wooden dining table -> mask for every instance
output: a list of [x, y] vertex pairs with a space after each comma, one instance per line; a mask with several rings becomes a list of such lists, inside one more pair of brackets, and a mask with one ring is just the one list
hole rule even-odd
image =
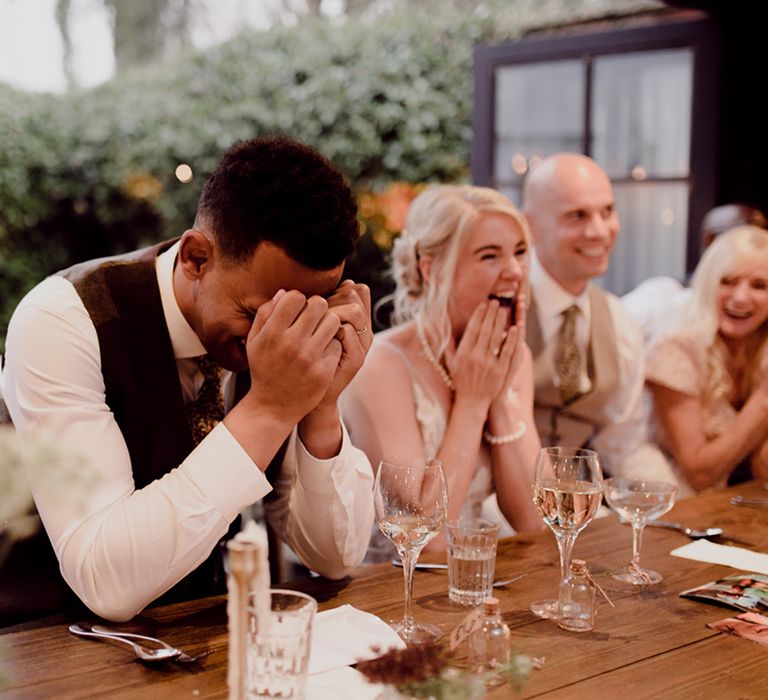
[[[608, 574], [627, 563], [631, 553], [631, 531], [612, 514], [593, 520], [578, 537], [573, 555], [584, 560], [615, 606], [599, 598], [594, 631], [583, 633], [565, 632], [554, 621], [536, 618], [527, 607], [532, 600], [556, 595], [559, 578], [559, 560], [554, 537], [548, 529], [500, 540], [496, 563], [497, 579], [526, 576], [496, 591], [504, 620], [511, 629], [515, 651], [539, 659], [542, 666], [531, 673], [518, 695], [507, 685], [488, 691], [488, 698], [594, 699], [599, 698], [768, 698], [768, 647], [709, 629], [706, 624], [738, 613], [729, 608], [680, 597], [679, 592], [736, 572], [728, 567], [670, 556], [670, 551], [688, 542], [685, 534], [647, 527], [642, 543], [641, 564], [663, 573], [663, 582], [643, 588], [617, 582]], [[128, 623], [110, 625], [119, 629], [158, 636], [194, 655], [206, 654], [193, 664], [166, 663], [150, 666], [134, 660], [129, 648], [70, 636], [65, 620], [54, 617], [0, 631], [0, 698], [227, 698], [227, 625], [225, 596], [221, 596], [147, 609]], [[403, 614], [402, 570], [386, 563], [362, 567], [340, 582], [311, 577], [280, 586], [302, 590], [315, 597], [321, 612], [347, 603], [392, 622]], [[736, 495], [768, 497], [768, 492], [761, 483], [751, 482], [733, 488], [709, 491], [679, 502], [665, 518], [695, 527], [716, 526], [750, 543], [750, 550], [768, 552], [768, 508], [731, 506], [730, 498]], [[448, 599], [446, 571], [417, 571], [414, 586], [414, 613], [417, 620], [436, 624], [448, 634], [469, 612]], [[440, 555], [424, 555], [423, 561], [440, 561]]]

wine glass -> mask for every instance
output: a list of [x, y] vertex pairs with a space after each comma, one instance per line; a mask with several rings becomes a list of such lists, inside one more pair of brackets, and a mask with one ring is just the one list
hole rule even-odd
[[664, 578], [658, 572], [641, 568], [639, 561], [643, 530], [648, 520], [652, 520], [667, 512], [674, 505], [677, 489], [675, 485], [660, 481], [649, 481], [620, 477], [606, 479], [604, 493], [607, 502], [620, 516], [631, 523], [633, 538], [633, 554], [630, 562], [624, 571], [613, 575], [614, 579], [636, 585], [648, 585], [660, 582]]
[[443, 633], [435, 626], [415, 623], [412, 614], [412, 593], [414, 568], [419, 555], [424, 546], [443, 529], [447, 512], [447, 491], [441, 462], [435, 459], [414, 458], [385, 460], [379, 464], [374, 487], [374, 502], [376, 518], [380, 530], [392, 541], [402, 560], [405, 583], [405, 613], [402, 621], [392, 625], [404, 642], [421, 643], [438, 639]]
[[[555, 535], [560, 555], [561, 581], [566, 577], [570, 568], [571, 552], [577, 536], [592, 519], [600, 505], [603, 486], [601, 469], [597, 452], [587, 449], [555, 446], [542, 448], [538, 454], [535, 467], [533, 487], [533, 500], [539, 513]], [[534, 614], [546, 619], [558, 619], [558, 601], [549, 599], [532, 602], [529, 607]]]

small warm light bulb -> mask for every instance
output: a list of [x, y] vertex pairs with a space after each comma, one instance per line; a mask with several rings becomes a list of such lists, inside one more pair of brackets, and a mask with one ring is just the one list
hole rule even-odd
[[177, 179], [183, 183], [189, 183], [193, 178], [193, 173], [191, 168], [188, 164], [182, 163], [177, 166], [175, 173]]
[[674, 214], [671, 208], [664, 208], [661, 212], [660, 216], [662, 224], [669, 226], [674, 223]]
[[631, 172], [633, 179], [638, 180], [645, 180], [647, 176], [646, 169], [641, 165], [636, 165]]

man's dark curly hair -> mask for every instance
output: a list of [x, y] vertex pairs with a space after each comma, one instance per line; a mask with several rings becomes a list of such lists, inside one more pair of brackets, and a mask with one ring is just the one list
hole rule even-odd
[[328, 270], [340, 265], [354, 249], [359, 233], [356, 204], [351, 190], [340, 171], [314, 148], [285, 136], [272, 135], [241, 142], [230, 148], [203, 186], [198, 207], [198, 223], [204, 223], [216, 239], [225, 257], [240, 262], [250, 257], [259, 242], [268, 241], [278, 246], [290, 257], [304, 266], [318, 270]]

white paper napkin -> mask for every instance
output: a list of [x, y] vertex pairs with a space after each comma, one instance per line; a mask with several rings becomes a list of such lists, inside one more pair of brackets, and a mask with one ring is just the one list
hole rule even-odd
[[[405, 648], [405, 644], [391, 627], [375, 615], [357, 609], [353, 606], [346, 604], [334, 609], [318, 613], [313, 622], [309, 668], [309, 674], [314, 674], [351, 665], [359, 661], [375, 658], [393, 648]], [[371, 646], [376, 646], [381, 650], [377, 653], [371, 650]]]
[[378, 700], [385, 687], [381, 684], [368, 682], [363, 674], [348, 666], [310, 675], [307, 682], [307, 700], [339, 700], [339, 698], [354, 698], [354, 700]]
[[726, 565], [744, 571], [768, 574], [768, 554], [754, 552], [750, 550], [738, 547], [716, 544], [703, 538], [680, 547], [670, 552], [674, 556], [698, 561]]

